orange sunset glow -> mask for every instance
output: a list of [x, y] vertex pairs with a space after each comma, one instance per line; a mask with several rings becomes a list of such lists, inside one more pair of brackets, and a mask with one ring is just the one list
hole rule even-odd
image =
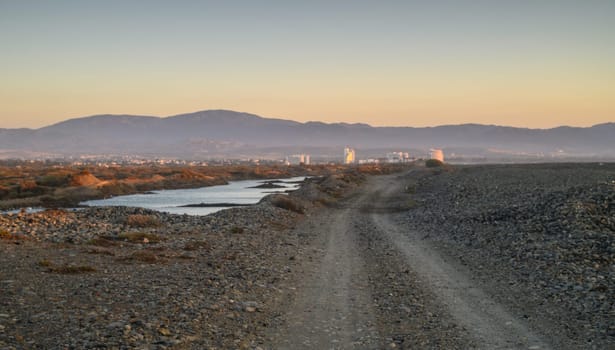
[[0, 62], [3, 77], [0, 81], [0, 128], [39, 127], [69, 118], [103, 113], [167, 116], [194, 110], [229, 109], [300, 121], [359, 122], [380, 126], [429, 126], [445, 124], [475, 123], [544, 128], [562, 125], [587, 126], [613, 120], [615, 113], [615, 3], [600, 1], [489, 2], [479, 6], [479, 2], [390, 2], [383, 4], [360, 2], [302, 5], [271, 3], [223, 5], [217, 3], [186, 1], [177, 6], [154, 1], [143, 7], [122, 2], [88, 3], [61, 1], [30, 6], [25, 2], [0, 2], [0, 41], [4, 44]]

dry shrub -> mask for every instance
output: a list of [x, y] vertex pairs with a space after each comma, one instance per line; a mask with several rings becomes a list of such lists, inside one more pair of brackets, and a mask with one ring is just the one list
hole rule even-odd
[[183, 248], [184, 250], [189, 251], [204, 250], [208, 251], [212, 248], [211, 247], [209, 243], [205, 241], [192, 241], [186, 243]]
[[21, 190], [22, 191], [26, 191], [35, 189], [38, 187], [37, 183], [33, 180], [21, 180], [19, 185]]
[[86, 250], [86, 253], [91, 254], [104, 255], [113, 256], [116, 254], [112, 251], [107, 249], [101, 248], [94, 248]]
[[237, 259], [237, 252], [229, 252], [222, 256], [222, 260], [233, 261]]
[[148, 250], [141, 250], [139, 251], [133, 252], [132, 254], [127, 257], [126, 256], [126, 260], [132, 261], [136, 261], [153, 264], [163, 262], [167, 260], [157, 255], [153, 252]]
[[38, 264], [40, 265], [38, 266], [45, 267], [51, 267], [52, 265], [52, 264], [49, 260], [45, 259], [41, 259], [43, 260], [40, 260]]
[[142, 228], [149, 227], [157, 227], [161, 225], [160, 220], [156, 216], [152, 215], [133, 214], [128, 216], [127, 216], [125, 220], [125, 224], [132, 227], [138, 227]]
[[339, 206], [339, 204], [337, 200], [333, 198], [327, 198], [323, 197], [316, 200], [316, 202], [326, 207], [334, 207]]
[[0, 230], [0, 240], [8, 240], [17, 241], [26, 240], [27, 237], [23, 235], [19, 235], [11, 233], [5, 230]]
[[83, 273], [96, 272], [95, 268], [91, 266], [81, 265], [77, 266], [69, 265], [61, 265], [63, 266], [59, 266], [51, 267], [50, 272], [58, 273], [63, 274], [79, 274]]
[[110, 247], [118, 245], [118, 243], [111, 239], [107, 237], [96, 237], [91, 239], [88, 243], [88, 244], [96, 246], [105, 247]]
[[56, 265], [47, 259], [39, 260], [39, 266], [47, 268], [47, 272], [63, 274], [80, 274], [84, 273], [95, 272], [96, 270], [94, 267], [85, 265], [66, 265], [68, 264], [60, 265]]
[[275, 221], [268, 221], [267, 225], [266, 226], [277, 231], [282, 231], [286, 230], [290, 228], [290, 226], [284, 223]]
[[182, 255], [178, 255], [177, 258], [179, 259], [188, 260], [192, 260], [197, 258], [193, 256], [188, 254], [180, 254]]
[[362, 174], [354, 172], [351, 172], [343, 174], [338, 179], [348, 184], [357, 184], [361, 183], [365, 180], [365, 176]]
[[11, 191], [12, 190], [8, 187], [1, 185], [0, 186], [0, 199], [2, 199], [6, 196], [8, 196]]
[[230, 229], [231, 233], [237, 234], [240, 234], [244, 232], [244, 228], [238, 226], [234, 226]]
[[160, 236], [152, 233], [136, 232], [129, 232], [118, 235], [118, 239], [126, 241], [132, 243], [145, 243], [143, 242], [152, 243], [158, 243], [165, 239]]
[[304, 213], [304, 210], [300, 204], [295, 200], [287, 196], [283, 195], [274, 196], [271, 200], [272, 205], [276, 206], [276, 207], [291, 211], [302, 214]]

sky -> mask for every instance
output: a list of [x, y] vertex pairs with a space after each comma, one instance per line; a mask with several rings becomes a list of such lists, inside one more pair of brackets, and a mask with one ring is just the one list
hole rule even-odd
[[309, 1], [237, 0], [213, 1], [104, 0], [46, 1], [0, 0], [0, 128], [40, 127], [71, 118], [100, 114], [126, 114], [167, 116], [207, 109], [227, 109], [298, 121], [359, 122], [379, 126], [431, 126], [447, 124], [478, 123], [549, 129], [558, 125], [585, 126], [615, 121], [615, 0], [499, 0], [413, 1], [313, 0]]

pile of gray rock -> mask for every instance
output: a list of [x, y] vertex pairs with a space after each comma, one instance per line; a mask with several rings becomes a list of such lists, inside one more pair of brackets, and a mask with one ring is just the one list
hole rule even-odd
[[513, 290], [531, 294], [538, 308], [553, 313], [553, 318], [560, 322], [570, 322], [571, 331], [586, 334], [588, 344], [615, 342], [615, 247], [615, 164], [559, 164], [553, 165], [504, 165], [461, 167], [438, 173], [427, 173], [411, 186], [416, 192], [413, 197], [421, 204], [409, 212], [406, 218], [413, 229], [421, 231], [429, 239], [440, 242], [486, 280], [497, 281]]
[[[196, 227], [205, 231], [213, 231], [222, 230], [228, 225], [236, 226], [248, 231], [268, 220], [274, 219], [285, 212], [265, 202], [258, 205], [232, 210], [225, 210], [206, 216], [174, 215], [141, 208], [125, 207], [95, 207], [73, 210], [55, 209], [32, 213], [17, 213], [0, 215], [0, 231], [16, 240], [23, 240], [62, 243], [85, 243], [99, 236], [117, 236], [123, 233], [137, 230], [144, 232], [172, 235], [190, 230]], [[131, 225], [128, 219], [135, 216], [142, 216], [148, 219], [149, 224], [143, 226], [139, 225]]]

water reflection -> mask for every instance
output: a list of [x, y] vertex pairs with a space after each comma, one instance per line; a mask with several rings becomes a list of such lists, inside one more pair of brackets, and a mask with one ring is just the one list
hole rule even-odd
[[[215, 203], [254, 204], [268, 194], [276, 192], [282, 192], [295, 189], [299, 186], [296, 182], [304, 180], [306, 177], [296, 177], [295, 178], [268, 180], [252, 180], [231, 182], [227, 185], [214, 186], [192, 189], [169, 190], [153, 191], [148, 194], [139, 194], [113, 197], [107, 199], [86, 201], [80, 204], [90, 206], [122, 206], [139, 207], [176, 214], [205, 215], [227, 208], [223, 206], [217, 207], [180, 207], [185, 205], [205, 203], [210, 204]], [[276, 184], [284, 185], [284, 188], [253, 188], [271, 181], [276, 181]]]

